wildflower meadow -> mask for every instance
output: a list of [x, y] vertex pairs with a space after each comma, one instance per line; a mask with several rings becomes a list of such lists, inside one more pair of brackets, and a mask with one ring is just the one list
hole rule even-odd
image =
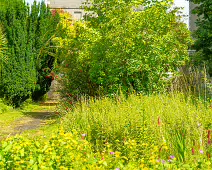
[[178, 13], [180, 9], [173, 9], [173, 0], [107, 0], [91, 0], [81, 4], [86, 15], [82, 20], [77, 20], [69, 13], [61, 9], [50, 9], [44, 2], [40, 3], [34, 2], [31, 6], [22, 0], [0, 0], [0, 162], [0, 170], [162, 170], [212, 170], [212, 93], [211, 78], [208, 72], [208, 63], [197, 64], [198, 55], [202, 55], [200, 50], [193, 56], [189, 55], [188, 50], [194, 48], [195, 41], [201, 44], [198, 39], [193, 39], [193, 34], [182, 21]]

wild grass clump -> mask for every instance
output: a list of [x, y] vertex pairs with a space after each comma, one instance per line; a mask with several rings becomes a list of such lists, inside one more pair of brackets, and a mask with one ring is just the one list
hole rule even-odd
[[86, 138], [92, 145], [94, 151], [105, 152], [105, 148], [109, 148], [113, 151], [120, 152], [122, 156], [126, 157], [128, 161], [142, 161], [144, 166], [148, 161], [148, 166], [153, 166], [159, 163], [165, 163], [169, 164], [174, 161], [170, 157], [170, 156], [175, 158], [178, 166], [187, 165], [190, 167], [199, 167], [203, 168], [207, 164], [211, 166], [211, 158], [212, 148], [211, 143], [212, 119], [211, 121], [212, 110], [206, 107], [205, 104], [198, 100], [194, 101], [193, 98], [186, 97], [181, 94], [175, 94], [171, 95], [151, 95], [153, 96], [132, 95], [127, 99], [120, 97], [113, 99], [105, 98], [101, 100], [92, 100], [80, 103], [70, 112], [63, 118], [63, 122], [64, 128], [68, 131], [75, 129], [82, 134], [86, 134]]
[[179, 75], [172, 78], [172, 82], [169, 89], [169, 92], [175, 92], [177, 91], [182, 93], [186, 95], [186, 96], [191, 95], [197, 97], [202, 100], [206, 102], [210, 101], [211, 98], [212, 100], [212, 79], [209, 74], [207, 69], [206, 66], [192, 66], [191, 64], [181, 68], [179, 71]]
[[10, 110], [12, 110], [12, 107], [5, 104], [4, 104], [3, 100], [0, 99], [0, 114], [4, 113]]

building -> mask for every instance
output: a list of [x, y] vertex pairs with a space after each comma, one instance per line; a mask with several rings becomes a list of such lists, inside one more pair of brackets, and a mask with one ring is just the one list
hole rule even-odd
[[[46, 0], [46, 1], [50, 8], [55, 9], [62, 9], [72, 14], [72, 16], [76, 19], [81, 19], [85, 13], [84, 12], [80, 7], [85, 0]], [[182, 8], [180, 13], [178, 14], [182, 16], [182, 21], [187, 24], [188, 28], [192, 31], [196, 29], [195, 21], [197, 17], [191, 13], [192, 9], [196, 6], [195, 5], [187, 0], [174, 0], [174, 4], [173, 9], [174, 7], [178, 7]]]
[[80, 7], [85, 0], [47, 0], [47, 4], [48, 4], [50, 8], [55, 9], [62, 9], [68, 12], [76, 19], [82, 19], [83, 15], [85, 14], [83, 10], [83, 9], [80, 8]]
[[174, 5], [173, 7], [183, 8], [181, 9], [180, 10], [179, 15], [183, 16], [182, 17], [182, 21], [187, 24], [188, 27], [190, 31], [194, 31], [196, 29], [196, 25], [195, 22], [197, 18], [197, 16], [193, 14], [192, 15], [192, 10], [197, 6], [191, 2], [190, 2], [187, 0], [174, 0]]
[[189, 30], [192, 31], [196, 30], [197, 28], [197, 27], [195, 23], [198, 18], [197, 15], [192, 14], [192, 10], [198, 5], [192, 3], [191, 1], [189, 4]]

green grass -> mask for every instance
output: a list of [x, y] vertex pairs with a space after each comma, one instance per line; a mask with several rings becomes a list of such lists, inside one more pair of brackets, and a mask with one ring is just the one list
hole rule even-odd
[[11, 133], [12, 133], [12, 129], [11, 127], [13, 122], [18, 119], [24, 116], [23, 113], [17, 110], [15, 110], [11, 107], [4, 104], [2, 100], [0, 100], [0, 139], [5, 137]]
[[[49, 112], [53, 112], [56, 110], [56, 106], [42, 106], [41, 107], [39, 103], [26, 102], [20, 107], [22, 108], [14, 109], [12, 107], [6, 106], [1, 100], [0, 104], [1, 108], [5, 111], [0, 114], [0, 139], [4, 139], [17, 133], [15, 129], [17, 125], [23, 125], [34, 118], [38, 118], [43, 116], [42, 115]], [[54, 116], [46, 117], [42, 122], [43, 126], [40, 127], [33, 130], [28, 130], [21, 132], [23, 136], [32, 137], [32, 138], [41, 135], [45, 136], [49, 136], [51, 134], [52, 130], [56, 130], [58, 125], [58, 117], [53, 115]]]
[[[187, 97], [181, 94], [172, 94], [168, 95], [154, 95], [150, 96], [132, 95], [127, 98], [121, 97], [114, 99], [104, 98], [100, 100], [91, 99], [82, 101], [73, 106], [70, 102], [64, 103], [60, 106], [61, 119], [52, 119], [49, 124], [38, 130], [29, 131], [25, 133], [20, 137], [8, 139], [0, 145], [0, 157], [3, 161], [0, 165], [0, 167], [4, 167], [15, 168], [22, 167], [23, 169], [31, 167], [39, 169], [111, 169], [121, 168], [121, 170], [152, 169], [212, 169], [212, 160], [211, 155], [212, 151], [211, 138], [208, 132], [212, 131], [212, 109], [207, 104], [193, 98]], [[39, 110], [39, 106], [34, 108], [32, 105], [32, 109]], [[31, 111], [30, 105], [27, 110], [27, 112]], [[24, 149], [19, 147], [23, 145]]]
[[[193, 164], [193, 166], [200, 166], [198, 162], [207, 161], [209, 158], [208, 154], [212, 152], [212, 147], [207, 144], [208, 140], [209, 140], [207, 136], [209, 130], [212, 130], [212, 109], [208, 107], [200, 101], [193, 98], [186, 97], [180, 94], [174, 94], [172, 95], [163, 95], [141, 96], [132, 95], [127, 99], [120, 97], [114, 100], [107, 98], [100, 100], [92, 100], [78, 104], [74, 110], [65, 116], [63, 124], [66, 130], [69, 131], [75, 129], [82, 134], [87, 134], [87, 140], [92, 144], [94, 151], [104, 151], [106, 144], [110, 144], [111, 150], [120, 152], [125, 156], [137, 160], [143, 159], [148, 161], [155, 146], [157, 150], [151, 161], [155, 163], [157, 159], [164, 160], [167, 162], [170, 155], [174, 155], [179, 162], [185, 164]], [[126, 149], [125, 141], [134, 142], [136, 146], [132, 152]], [[192, 153], [192, 149], [195, 150], [195, 155]], [[199, 153], [203, 150], [204, 154]]]
[[11, 110], [12, 111], [5, 112], [1, 114], [0, 115], [0, 124], [1, 124], [0, 126], [2, 127], [10, 125], [11, 123], [20, 118], [24, 116], [22, 112], [21, 111]]

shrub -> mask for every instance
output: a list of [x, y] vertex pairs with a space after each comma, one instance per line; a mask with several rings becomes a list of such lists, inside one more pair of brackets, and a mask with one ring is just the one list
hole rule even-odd
[[[93, 152], [90, 143], [84, 139], [84, 135], [80, 136], [74, 129], [72, 133], [64, 133], [62, 130], [51, 137], [48, 141], [44, 141], [40, 139], [35, 139], [35, 140], [24, 138], [19, 136], [11, 138], [1, 142], [0, 149], [0, 168], [3, 169], [45, 169], [89, 169], [91, 170], [96, 169], [138, 169], [144, 167], [144, 164], [140, 165], [141, 162], [129, 161], [127, 157], [122, 156], [120, 152], [115, 152], [106, 147], [104, 152]], [[133, 143], [128, 145], [129, 147], [133, 147]]]
[[84, 163], [88, 165], [87, 158], [89, 161], [90, 153], [90, 148], [88, 142], [84, 140], [79, 140], [76, 133], [75, 134], [69, 133], [63, 134], [65, 133], [61, 131], [55, 134], [46, 142], [39, 139], [32, 140], [21, 137], [17, 137], [9, 139], [2, 141], [0, 148], [0, 165], [1, 169], [15, 169], [19, 168], [26, 169], [24, 168], [31, 169], [64, 169], [71, 168], [78, 169], [80, 165], [82, 167]]
[[[116, 93], [121, 88], [124, 93], [132, 92], [134, 90], [137, 92], [151, 93], [165, 90], [167, 83], [167, 72], [173, 72], [174, 75], [177, 71], [177, 67], [183, 66], [188, 59], [188, 54], [187, 50], [190, 42], [190, 36], [185, 24], [179, 22], [178, 18], [175, 14], [176, 11], [169, 11], [171, 5], [170, 1], [163, 2], [155, 1], [150, 5], [145, 1], [114, 1], [106, 2], [99, 0], [97, 1], [91, 1], [91, 5], [85, 6], [85, 10], [88, 11], [85, 21], [81, 24], [78, 22], [74, 24], [75, 29], [71, 35], [75, 34], [74, 38], [71, 36], [66, 38], [66, 43], [62, 44], [67, 52], [64, 58], [64, 65], [65, 69], [64, 74], [67, 78], [64, 82], [65, 91], [69, 94], [85, 94], [91, 96], [96, 96], [100, 94], [110, 95]], [[142, 10], [136, 12], [135, 8], [139, 9], [140, 5], [145, 6]]]
[[5, 102], [0, 99], [0, 114], [4, 113], [12, 109], [12, 107], [5, 104], [3, 103]]
[[196, 22], [197, 29], [195, 30], [193, 35], [195, 39], [194, 48], [194, 49], [198, 51], [199, 53], [198, 55], [194, 56], [194, 63], [197, 64], [201, 65], [204, 64], [207, 66], [208, 73], [212, 76], [212, 49], [211, 51], [212, 43], [211, 45], [212, 39], [212, 23], [211, 16], [212, 18], [211, 7], [211, 1], [209, 0], [189, 0], [192, 2], [196, 4], [197, 4], [193, 11], [192, 12], [198, 16], [198, 18]]

